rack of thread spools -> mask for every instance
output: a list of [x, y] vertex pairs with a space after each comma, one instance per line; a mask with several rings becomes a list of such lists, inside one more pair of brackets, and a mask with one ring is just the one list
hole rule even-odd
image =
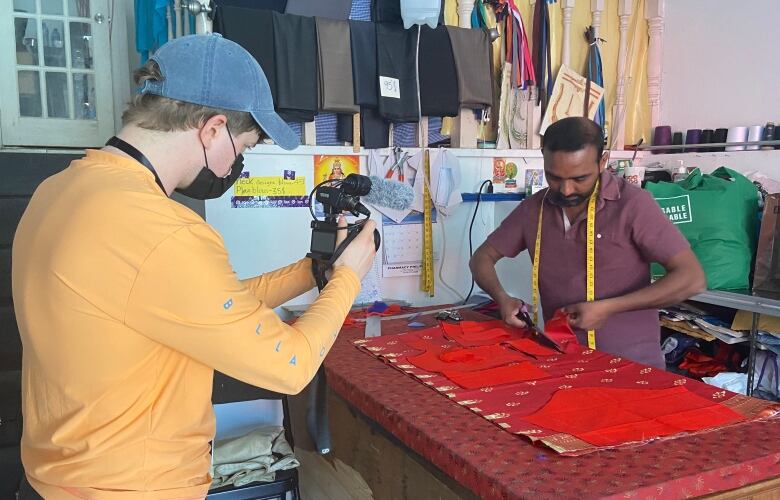
[[643, 146], [639, 149], [650, 151], [654, 154], [670, 154], [688, 152], [708, 152], [780, 149], [780, 127], [774, 121], [769, 121], [765, 125], [739, 126], [728, 128], [704, 129], [689, 129], [684, 133], [680, 131], [672, 131], [672, 126], [664, 125], [655, 127], [651, 146]]

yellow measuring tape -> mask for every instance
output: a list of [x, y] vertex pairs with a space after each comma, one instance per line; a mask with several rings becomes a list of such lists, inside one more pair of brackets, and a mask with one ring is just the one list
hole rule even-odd
[[[599, 188], [599, 182], [598, 180], [588, 201], [587, 214], [586, 247], [586, 300], [589, 302], [595, 300], [595, 215], [597, 195]], [[543, 199], [539, 213], [535, 246], [532, 273], [532, 293], [533, 315], [534, 323], [538, 323], [539, 283], [539, 267], [541, 251], [542, 225], [544, 203]], [[591, 349], [596, 349], [595, 330], [589, 330], [587, 334], [588, 346]]]
[[424, 200], [423, 227], [423, 260], [421, 278], [421, 287], [422, 291], [427, 292], [431, 297], [434, 296], [434, 276], [433, 253], [432, 228], [432, 204], [429, 187], [430, 183], [430, 161], [429, 150], [424, 149], [424, 177], [423, 196]]

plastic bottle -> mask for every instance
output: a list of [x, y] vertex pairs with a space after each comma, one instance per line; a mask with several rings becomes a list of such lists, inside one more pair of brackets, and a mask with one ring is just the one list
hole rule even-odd
[[676, 183], [687, 178], [688, 174], [687, 168], [684, 164], [683, 160], [676, 160], [676, 166], [672, 174], [672, 181]]

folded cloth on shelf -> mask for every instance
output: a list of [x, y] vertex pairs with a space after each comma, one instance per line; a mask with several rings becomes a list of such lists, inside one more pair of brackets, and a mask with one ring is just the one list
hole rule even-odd
[[317, 41], [320, 110], [329, 112], [344, 113], [357, 113], [360, 109], [355, 102], [353, 88], [352, 59], [349, 22], [341, 20], [337, 20], [315, 17]]
[[213, 478], [211, 489], [217, 488], [232, 484], [238, 487], [257, 481], [269, 482], [275, 480], [276, 471], [295, 468], [300, 465], [284, 436], [284, 428], [279, 426], [262, 426], [247, 434], [239, 437], [216, 441], [214, 444], [211, 474]]
[[352, 4], [352, 0], [287, 0], [285, 13], [304, 16], [326, 18], [338, 20], [345, 20], [349, 18], [350, 11]]
[[459, 111], [458, 81], [452, 47], [446, 26], [440, 26], [435, 29], [423, 25], [420, 35], [419, 60], [420, 100], [422, 116], [457, 116]]
[[214, 4], [218, 9], [221, 6], [228, 6], [258, 9], [277, 11], [277, 12], [284, 13], [288, 2], [288, 0], [212, 0]]
[[316, 27], [314, 18], [273, 12], [274, 59], [278, 99], [277, 104], [277, 111], [284, 120], [295, 122], [306, 122], [313, 121], [318, 108], [317, 47]]
[[379, 81], [379, 113], [385, 119], [394, 123], [418, 121], [418, 108], [415, 55], [416, 49], [416, 29], [404, 30], [402, 25], [384, 23], [376, 23], [377, 68]]
[[[385, 121], [379, 114], [377, 109], [365, 106], [361, 106], [360, 115], [360, 133], [361, 145], [368, 149], [374, 149], [389, 147], [389, 123]], [[339, 114], [337, 117], [337, 135], [340, 141], [354, 143], [353, 130], [353, 114]]]
[[274, 45], [274, 34], [273, 11], [253, 8], [235, 6], [231, 3], [225, 4], [218, 2], [214, 11], [214, 19], [213, 26], [214, 32], [219, 33], [225, 38], [236, 42], [249, 52], [259, 63], [267, 79], [273, 98], [274, 103], [278, 108], [278, 99]]
[[492, 95], [493, 91], [491, 65], [491, 48], [487, 31], [480, 29], [470, 29], [451, 26], [446, 26], [450, 38], [457, 74], [459, 100], [461, 107], [474, 108], [481, 108], [492, 105]]

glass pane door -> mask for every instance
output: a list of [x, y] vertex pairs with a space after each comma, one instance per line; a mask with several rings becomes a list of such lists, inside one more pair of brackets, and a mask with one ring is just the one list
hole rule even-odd
[[13, 85], [13, 89], [1, 88], [0, 102], [5, 110], [9, 105], [15, 116], [2, 118], [2, 143], [8, 145], [80, 146], [95, 146], [113, 131], [113, 100], [111, 95], [110, 47], [109, 34], [110, 24], [106, 9], [106, 0], [12, 0], [11, 12], [0, 12], [0, 25], [8, 26], [13, 38], [2, 35], [5, 30], [0, 29], [0, 46], [12, 44], [13, 58], [0, 56], [0, 71], [6, 74], [9, 69], [16, 76], [13, 80], [0, 85]]

